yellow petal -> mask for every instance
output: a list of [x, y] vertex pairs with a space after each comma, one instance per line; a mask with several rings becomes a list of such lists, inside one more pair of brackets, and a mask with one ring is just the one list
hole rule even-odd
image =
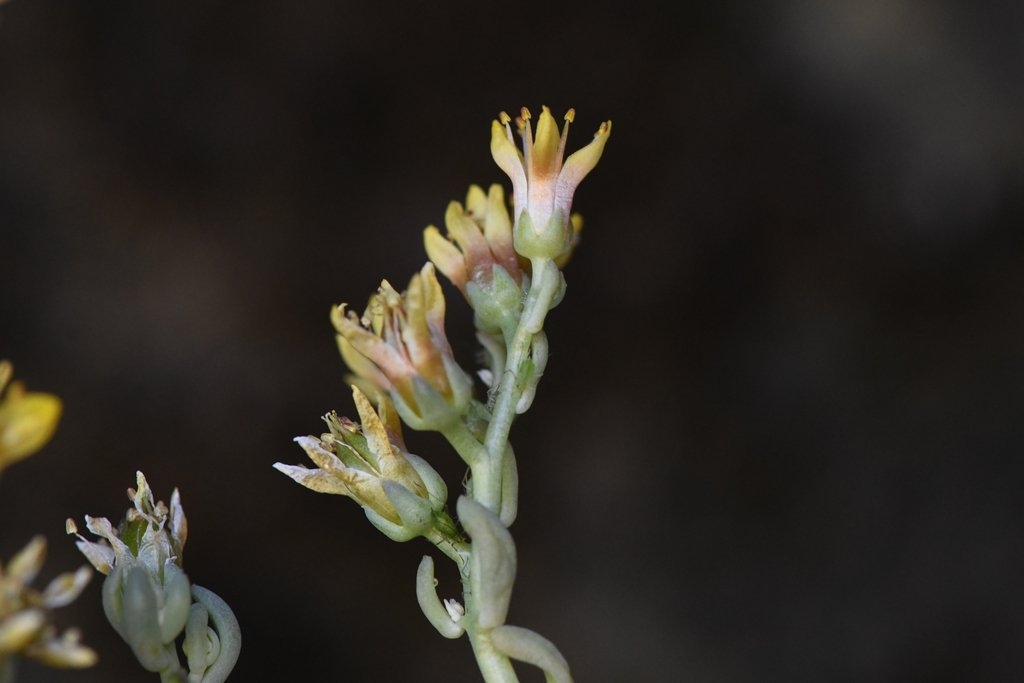
[[529, 162], [530, 166], [529, 173], [531, 182], [535, 182], [538, 177], [552, 176], [557, 174], [561, 163], [560, 146], [561, 139], [557, 124], [548, 107], [544, 106], [537, 122], [532, 152]]
[[42, 566], [46, 555], [46, 540], [44, 536], [37, 535], [21, 550], [10, 560], [6, 568], [6, 572], [9, 578], [13, 579], [25, 587], [31, 583], [38, 573]]
[[462, 252], [451, 242], [443, 237], [435, 226], [428, 226], [424, 232], [424, 246], [428, 257], [435, 265], [455, 286], [464, 291], [468, 276], [465, 259]]
[[612, 122], [609, 120], [601, 124], [592, 141], [586, 146], [575, 152], [566, 159], [558, 178], [558, 184], [560, 188], [567, 187], [574, 189], [582, 180], [598, 163], [611, 132]]
[[522, 156], [512, 140], [507, 124], [504, 125], [497, 120], [492, 121], [491, 142], [490, 146], [493, 159], [496, 163], [510, 178], [516, 191], [526, 192], [526, 174]]
[[466, 200], [466, 214], [478, 222], [486, 215], [488, 208], [487, 197], [480, 186], [474, 184], [469, 187]]
[[378, 460], [378, 464], [391, 453], [391, 446], [384, 425], [364, 393], [358, 387], [353, 386], [353, 398], [362, 426], [362, 434], [366, 438], [367, 448]]
[[0, 468], [29, 456], [41, 448], [52, 436], [57, 426], [62, 410], [61, 400], [54, 395], [37, 392], [24, 392], [19, 383], [13, 383], [9, 389], [7, 395], [0, 404]]

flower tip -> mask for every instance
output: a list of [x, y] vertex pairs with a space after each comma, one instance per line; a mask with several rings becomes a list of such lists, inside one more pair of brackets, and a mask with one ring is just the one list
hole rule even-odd
[[564, 121], [569, 123], [573, 123], [575, 118], [576, 113], [574, 108], [569, 108], [564, 117]]
[[500, 125], [505, 126], [509, 125], [512, 120], [510, 116], [504, 111], [501, 111], [499, 115]]
[[[531, 120], [531, 114], [528, 108], [527, 109], [525, 106], [520, 108], [520, 119], [525, 122]], [[547, 107], [542, 107], [542, 111], [547, 111]]]

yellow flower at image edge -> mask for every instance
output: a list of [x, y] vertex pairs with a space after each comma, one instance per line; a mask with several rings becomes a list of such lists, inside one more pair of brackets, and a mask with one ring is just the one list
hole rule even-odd
[[62, 405], [59, 398], [51, 394], [39, 392], [26, 392], [21, 382], [10, 382], [12, 367], [9, 362], [3, 360], [0, 364], [0, 472], [6, 467], [33, 454], [45, 445], [54, 434], [62, 411]]

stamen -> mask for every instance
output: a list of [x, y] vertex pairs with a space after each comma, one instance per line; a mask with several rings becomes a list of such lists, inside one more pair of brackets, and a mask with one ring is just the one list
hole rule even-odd
[[576, 112], [571, 108], [565, 116], [565, 120], [562, 131], [556, 157], [559, 170], [560, 169], [564, 155], [570, 124], [573, 120]]
[[511, 122], [511, 118], [505, 111], [501, 111], [499, 115], [499, 120], [501, 124], [507, 126]]
[[533, 140], [532, 129], [529, 121], [531, 117], [529, 110], [525, 107], [521, 107], [521, 116], [516, 118], [516, 124], [523, 141], [523, 145], [524, 167], [528, 177], [532, 174], [532, 163]]

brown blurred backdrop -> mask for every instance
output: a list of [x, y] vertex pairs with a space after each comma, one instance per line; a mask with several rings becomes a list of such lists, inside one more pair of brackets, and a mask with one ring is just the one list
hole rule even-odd
[[[443, 641], [418, 612], [412, 579], [426, 543], [393, 544], [369, 526], [354, 503], [304, 490], [270, 468], [273, 461], [304, 462], [292, 436], [320, 432], [319, 416], [331, 409], [353, 413], [327, 315], [331, 303], [363, 304], [382, 276], [401, 286], [422, 263], [421, 231], [472, 183], [507, 182], [488, 155], [489, 122], [503, 108], [577, 108], [570, 148], [581, 146], [603, 118], [615, 121], [604, 159], [576, 196], [587, 222], [583, 243], [567, 271], [568, 296], [548, 320], [552, 359], [534, 407], [513, 429], [522, 475], [522, 514], [514, 527], [521, 567], [510, 618], [555, 640], [580, 681], [1010, 681], [1022, 670], [1021, 444], [1024, 436], [1024, 333], [1022, 247], [1024, 5], [911, 1], [776, 2], [756, 10], [730, 3], [527, 4], [321, 1], [239, 3], [16, 0], [0, 8], [0, 353], [30, 387], [63, 396], [66, 413], [54, 442], [0, 481], [0, 557], [8, 557], [38, 531], [52, 544], [43, 580], [82, 562], [62, 528], [66, 516], [121, 515], [137, 468], [165, 500], [179, 486], [191, 526], [185, 569], [233, 605], [245, 633], [236, 681], [476, 681], [467, 641]], [[102, 662], [84, 673], [23, 666], [21, 683], [151, 681], [102, 619], [99, 576], [77, 603], [58, 612], [58, 623], [80, 625]], [[470, 314], [456, 293], [449, 297], [449, 332], [465, 365], [473, 364]], [[444, 471], [454, 492], [463, 470], [434, 435], [412, 434], [410, 444]], [[455, 572], [441, 573], [442, 590], [456, 594]]]

